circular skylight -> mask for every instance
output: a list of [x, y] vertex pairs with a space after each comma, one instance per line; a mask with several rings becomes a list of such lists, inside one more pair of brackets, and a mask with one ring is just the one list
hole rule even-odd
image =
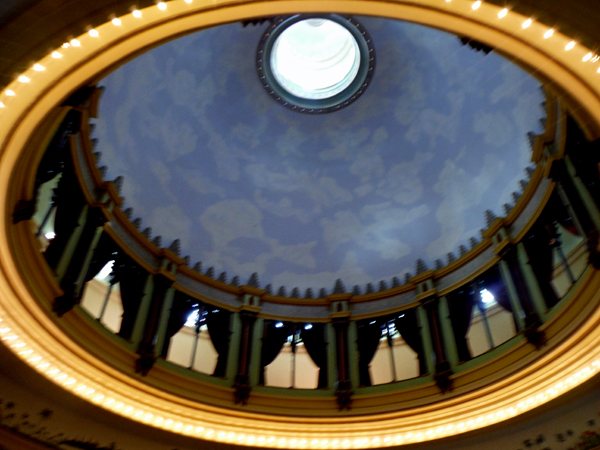
[[276, 17], [263, 35], [257, 50], [257, 69], [261, 83], [270, 96], [285, 107], [299, 112], [311, 114], [321, 114], [340, 110], [353, 102], [361, 96], [370, 83], [375, 68], [375, 54], [372, 41], [368, 33], [360, 23], [352, 18], [333, 14], [315, 15], [301, 14], [289, 17]]
[[312, 18], [297, 22], [284, 30], [275, 41], [271, 54], [271, 65], [274, 77], [284, 89], [297, 96], [306, 99], [319, 99], [331, 97], [341, 92], [349, 86], [355, 78], [358, 72], [360, 64], [360, 53], [357, 41], [347, 29], [339, 24], [330, 20], [319, 18]]

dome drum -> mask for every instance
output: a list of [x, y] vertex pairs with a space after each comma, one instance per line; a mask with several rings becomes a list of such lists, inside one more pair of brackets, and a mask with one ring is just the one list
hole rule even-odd
[[[52, 236], [45, 230], [37, 235], [46, 249], [44, 255], [64, 293], [56, 298], [52, 306], [63, 324], [91, 348], [98, 346], [83, 336], [91, 315], [106, 325], [113, 287], [119, 285], [117, 303], [122, 302], [123, 313], [112, 338], [104, 337], [106, 347], [123, 347], [121, 361], [130, 360], [129, 369], [102, 352], [107, 362], [129, 373], [134, 369], [150, 382], [168, 388], [164, 381], [182, 376], [167, 356], [173, 353], [174, 337], [183, 329], [197, 330], [190, 369], [198, 356], [198, 337], [205, 328], [219, 357], [211, 376], [189, 371], [185, 384], [206, 383], [234, 387], [236, 401], [258, 411], [269, 411], [277, 402], [277, 390], [265, 384], [266, 369], [285, 348], [306, 345], [311, 359], [320, 368], [315, 392], [321, 400], [320, 414], [332, 414], [331, 401], [337, 397], [339, 406], [360, 413], [369, 410], [370, 395], [385, 391], [401, 400], [407, 395], [436, 396], [434, 387], [450, 396], [469, 391], [467, 380], [473, 377], [483, 384], [492, 367], [508, 374], [515, 369], [515, 358], [536, 358], [536, 349], [553, 340], [552, 327], [564, 320], [571, 296], [584, 287], [589, 274], [582, 262], [595, 251], [593, 239], [583, 240], [579, 237], [595, 235], [588, 207], [563, 173], [557, 185], [542, 176], [546, 156], [542, 157], [527, 190], [509, 217], [493, 220], [478, 246], [448, 266], [436, 271], [427, 270], [412, 278], [407, 284], [382, 292], [357, 296], [342, 292], [315, 299], [283, 298], [267, 294], [258, 284], [258, 278], [244, 286], [228, 285], [189, 268], [176, 243], [162, 250], [151, 243], [149, 231], [139, 231], [129, 212], [123, 212], [118, 189], [120, 182], [103, 182], [93, 151], [87, 122], [93, 112], [85, 101], [76, 107], [66, 107], [62, 124], [53, 135], [59, 136], [67, 123], [78, 124], [67, 139], [51, 139], [37, 174], [48, 173], [58, 157], [63, 168], [47, 211], [43, 204], [51, 179], [40, 185], [34, 221], [47, 227], [53, 216]], [[101, 286], [108, 286], [101, 309], [94, 314], [86, 303], [90, 287], [103, 267], [113, 258], [115, 262]], [[416, 362], [415, 378], [403, 380], [396, 361], [400, 340]], [[551, 146], [554, 141], [556, 109], [551, 109], [546, 132], [535, 141], [555, 157], [565, 151]], [[387, 352], [392, 359], [392, 384], [381, 384], [381, 377], [368, 366]], [[554, 260], [554, 271], [562, 271], [561, 281], [548, 282], [548, 250], [564, 258]], [[479, 328], [484, 347], [469, 340], [469, 328]], [[559, 241], [579, 235], [576, 246], [571, 242], [565, 256]], [[514, 331], [508, 336], [493, 324], [501, 318]], [[204, 402], [223, 404], [223, 399], [203, 394], [194, 396]], [[484, 306], [485, 291], [495, 299], [495, 308]], [[544, 236], [550, 236], [553, 245], [547, 248]], [[558, 172], [562, 159], [551, 163]], [[388, 409], [384, 404], [376, 403], [379, 411]], [[550, 108], [558, 108], [549, 95]]]

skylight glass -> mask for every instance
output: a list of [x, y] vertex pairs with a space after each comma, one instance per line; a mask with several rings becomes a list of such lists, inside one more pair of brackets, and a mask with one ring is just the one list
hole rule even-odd
[[319, 18], [312, 18], [297, 22], [281, 33], [274, 45], [271, 55], [271, 64], [275, 78], [282, 87], [295, 96], [307, 99], [319, 99], [330, 98], [341, 92], [349, 86], [357, 75], [360, 64], [360, 53], [358, 45], [351, 33], [343, 26], [333, 21]]

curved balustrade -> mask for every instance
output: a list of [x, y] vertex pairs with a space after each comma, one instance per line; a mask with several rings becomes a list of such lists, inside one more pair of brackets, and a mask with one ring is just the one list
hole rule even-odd
[[314, 388], [314, 395], [330, 398], [335, 394], [340, 409], [349, 409], [355, 396], [407, 388], [435, 386], [443, 392], [450, 391], [461, 372], [467, 372], [518, 346], [542, 347], [546, 341], [545, 329], [566, 302], [588, 265], [598, 266], [598, 246], [600, 183], [597, 167], [598, 142], [589, 143], [552, 93], [548, 91], [546, 131], [532, 140], [535, 167], [528, 185], [504, 218], [489, 217], [488, 229], [482, 233], [483, 239], [457, 259], [451, 256], [447, 266], [429, 270], [419, 262], [416, 276], [381, 292], [346, 293], [339, 284], [333, 294], [318, 298], [280, 297], [260, 288], [256, 275], [245, 285], [212, 278], [180, 256], [178, 241], [163, 249], [159, 237], [151, 241], [151, 230], [140, 231], [141, 219], [131, 220], [130, 211], [121, 210], [120, 181], [104, 182], [90, 136], [89, 117], [94, 117], [100, 90], [87, 87], [58, 111], [57, 126], [47, 132], [49, 139], [35, 175], [33, 209], [26, 215], [23, 203], [15, 213], [15, 221], [32, 217], [35, 238], [62, 291], [51, 307], [63, 322], [74, 307], [99, 322], [118, 344], [137, 354], [134, 371], [143, 375], [168, 369], [206, 383], [233, 388], [234, 403], [246, 404], [254, 394], [284, 394], [278, 387]]

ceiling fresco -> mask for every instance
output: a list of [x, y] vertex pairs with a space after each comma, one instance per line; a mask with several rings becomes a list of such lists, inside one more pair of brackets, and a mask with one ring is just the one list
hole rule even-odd
[[255, 74], [255, 49], [266, 26], [226, 25], [192, 34], [156, 48], [122, 66], [99, 83], [105, 87], [95, 133], [110, 180], [122, 174], [125, 203], [167, 244], [180, 238], [183, 253], [192, 259], [246, 281], [252, 272], [258, 272], [262, 285], [330, 289], [339, 277], [348, 288], [413, 272], [418, 257], [430, 264], [480, 235], [486, 208], [502, 215], [502, 204], [511, 201], [531, 157], [526, 132], [540, 132], [544, 98], [539, 82], [514, 64], [492, 52], [487, 56], [462, 45], [456, 36], [414, 24], [388, 19], [365, 17], [359, 19], [370, 32], [378, 55], [373, 82], [358, 101], [338, 112], [319, 116], [300, 114], [282, 107], [267, 95]]

